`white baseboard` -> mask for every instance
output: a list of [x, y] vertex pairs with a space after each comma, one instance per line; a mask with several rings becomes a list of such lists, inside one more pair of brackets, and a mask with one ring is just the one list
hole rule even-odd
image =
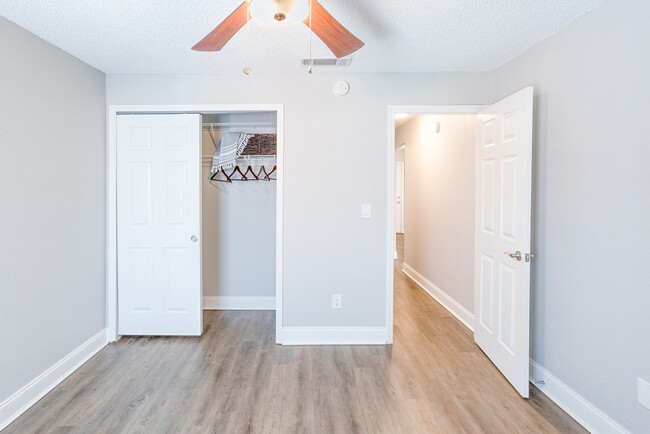
[[386, 345], [387, 331], [385, 327], [283, 327], [282, 332], [282, 345]]
[[266, 297], [244, 296], [240, 297], [232, 296], [203, 296], [203, 310], [276, 310], [276, 304], [275, 297]]
[[404, 263], [402, 270], [404, 274], [405, 274], [433, 298], [437, 301], [468, 328], [473, 332], [474, 315], [455, 300], [406, 263]]
[[[531, 359], [530, 362], [530, 381], [536, 387], [591, 433], [629, 433], [625, 429], [571, 388]], [[540, 384], [539, 381], [544, 381], [544, 384]]]
[[6, 427], [28, 409], [98, 352], [108, 344], [106, 329], [104, 329], [59, 361], [8, 398], [4, 402], [0, 403], [0, 431]]

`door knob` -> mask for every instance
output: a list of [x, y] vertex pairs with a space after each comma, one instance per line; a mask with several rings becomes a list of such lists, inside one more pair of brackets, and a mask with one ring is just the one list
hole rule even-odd
[[198, 237], [196, 235], [192, 235], [191, 237], [191, 241], [193, 242], [197, 242], [198, 241]]
[[520, 251], [518, 249], [517, 251], [513, 253], [511, 252], [503, 252], [507, 255], [512, 258], [516, 259], [517, 261], [521, 261], [522, 259], [522, 255]]

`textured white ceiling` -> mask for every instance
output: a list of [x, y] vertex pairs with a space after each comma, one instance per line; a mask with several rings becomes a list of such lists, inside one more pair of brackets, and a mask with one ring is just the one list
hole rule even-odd
[[[298, 58], [308, 56], [308, 29], [301, 23], [279, 30], [254, 21], [240, 31], [220, 53], [196, 53], [189, 49], [240, 4], [241, 0], [0, 0], [0, 14], [91, 65], [107, 73], [217, 73], [240, 72], [244, 66], [251, 66], [255, 72], [296, 72], [300, 70]], [[324, 7], [367, 45], [354, 55], [350, 72], [387, 72], [490, 71], [503, 64], [599, 5], [602, 0], [321, 0]], [[330, 57], [331, 53], [319, 39], [313, 38], [313, 54], [317, 57]]]

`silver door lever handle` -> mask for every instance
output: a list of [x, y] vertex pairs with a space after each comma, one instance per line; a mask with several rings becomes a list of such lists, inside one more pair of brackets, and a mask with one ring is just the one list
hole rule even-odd
[[516, 259], [517, 261], [521, 261], [522, 259], [522, 255], [520, 251], [518, 249], [517, 251], [513, 253], [511, 252], [503, 252], [507, 255], [512, 258]]

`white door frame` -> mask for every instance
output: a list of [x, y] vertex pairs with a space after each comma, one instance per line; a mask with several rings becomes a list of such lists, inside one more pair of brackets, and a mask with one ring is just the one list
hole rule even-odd
[[394, 257], [396, 249], [396, 238], [394, 225], [395, 171], [395, 115], [399, 113], [407, 113], [417, 115], [476, 114], [486, 106], [483, 105], [389, 105], [388, 109], [387, 136], [387, 191], [386, 200], [387, 208], [392, 212], [387, 212], [386, 231], [386, 251], [385, 255], [386, 263], [386, 342], [390, 344], [393, 340], [393, 310], [394, 288]]
[[[396, 167], [401, 165], [402, 169], [401, 168], [402, 173], [401, 188], [400, 201], [401, 199], [400, 208], [400, 220], [401, 224], [399, 228], [396, 227], [395, 230], [396, 233], [404, 233], [405, 221], [404, 223], [405, 211], [404, 207], [405, 177], [405, 162], [396, 162], [395, 165]], [[394, 201], [396, 199], [394, 196]]]
[[213, 104], [211, 105], [108, 105], [107, 117], [106, 192], [107, 197], [106, 218], [106, 325], [108, 342], [113, 342], [119, 339], [118, 328], [117, 299], [118, 295], [117, 282], [117, 197], [116, 193], [117, 171], [117, 114], [163, 114], [186, 113], [213, 114], [222, 113], [272, 111], [277, 113], [277, 165], [276, 210], [276, 343], [282, 343], [282, 317], [283, 263], [283, 188], [284, 181], [283, 160], [283, 143], [284, 139], [283, 118], [283, 104]]

